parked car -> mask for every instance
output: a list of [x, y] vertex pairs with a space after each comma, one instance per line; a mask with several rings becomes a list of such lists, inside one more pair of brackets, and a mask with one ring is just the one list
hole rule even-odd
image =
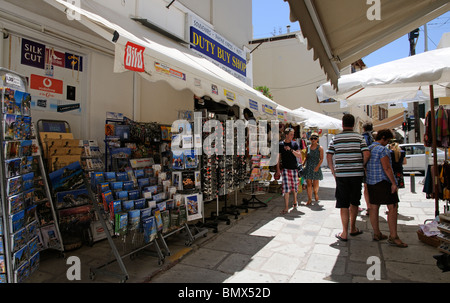
[[[405, 144], [400, 144], [400, 147], [405, 150], [406, 156], [407, 164], [403, 165], [403, 168], [405, 172], [419, 171], [423, 174], [425, 174], [427, 170], [427, 166], [433, 163], [433, 158], [432, 151], [429, 147], [429, 152], [427, 156], [426, 151], [426, 147], [421, 143], [407, 143]], [[437, 151], [437, 157], [438, 161], [445, 161], [445, 155], [444, 151], [438, 148]]]

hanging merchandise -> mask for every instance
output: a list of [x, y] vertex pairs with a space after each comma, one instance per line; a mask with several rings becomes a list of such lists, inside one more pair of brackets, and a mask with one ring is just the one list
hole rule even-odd
[[425, 146], [428, 147], [432, 147], [432, 131], [431, 116], [431, 111], [428, 111], [425, 118], [424, 130], [424, 134], [423, 141]]
[[447, 112], [441, 104], [436, 112], [436, 137], [437, 147], [448, 147], [449, 143], [450, 129], [448, 124], [449, 120]]
[[[435, 129], [436, 143], [436, 147], [441, 147], [448, 148], [450, 139], [450, 130], [449, 121], [450, 123], [449, 114], [449, 110], [446, 110], [441, 104], [435, 113]], [[433, 133], [432, 125], [431, 120], [432, 114], [431, 116], [431, 111], [428, 111], [425, 117], [424, 134], [423, 138], [425, 147], [432, 147]]]

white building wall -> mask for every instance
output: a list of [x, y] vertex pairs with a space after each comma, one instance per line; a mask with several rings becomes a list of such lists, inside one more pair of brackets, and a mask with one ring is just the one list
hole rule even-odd
[[[315, 91], [317, 87], [327, 81], [325, 75], [318, 62], [313, 60], [313, 52], [307, 49], [306, 40], [304, 40], [300, 32], [295, 32], [297, 37], [293, 38], [262, 43], [252, 54], [253, 72], [254, 86], [267, 86], [272, 94], [275, 102], [291, 109], [302, 107], [321, 113], [340, 119], [344, 112], [352, 113], [357, 119], [365, 121], [369, 119], [362, 108], [355, 107], [351, 108], [340, 108], [340, 103], [318, 103]], [[342, 71], [341, 74], [346, 74], [350, 73], [350, 67]], [[251, 44], [248, 48], [253, 49], [259, 44]]]
[[[4, 19], [0, 19], [0, 29], [14, 29], [16, 38], [27, 37], [66, 50], [82, 54], [86, 60], [82, 77], [84, 81], [77, 92], [83, 105], [81, 115], [33, 111], [33, 121], [40, 119], [68, 120], [76, 137], [82, 139], [95, 139], [103, 145], [106, 111], [119, 112], [137, 121], [148, 122], [152, 121], [169, 124], [178, 118], [178, 110], [193, 110], [194, 96], [189, 90], [177, 91], [164, 82], [151, 83], [130, 72], [115, 74], [113, 70], [113, 61], [114, 45], [73, 21], [68, 21], [62, 13], [53, 11], [49, 12], [44, 9], [49, 7], [40, 0], [26, 0], [19, 2], [8, 0], [0, 0], [0, 15], [4, 9], [7, 15], [19, 15], [21, 25], [12, 26]], [[94, 0], [112, 9], [125, 17], [136, 16], [145, 18], [172, 33], [186, 40], [185, 19], [187, 13], [193, 13], [211, 24], [214, 30], [239, 47], [245, 46], [251, 37], [251, 0], [231, 0], [227, 1], [211, 0], [176, 0], [167, 10], [166, 6], [172, 1], [166, 0]], [[9, 38], [0, 42], [0, 61], [4, 67], [30, 74], [30, 70], [21, 68], [18, 58], [10, 55], [20, 51], [20, 42], [16, 40], [15, 49], [9, 49]], [[57, 34], [49, 35], [38, 30], [41, 25]], [[27, 28], [27, 24], [33, 24], [35, 28]], [[251, 67], [248, 67], [248, 74], [252, 74]], [[84, 41], [80, 45], [75, 41]], [[68, 42], [68, 38], [75, 43]]]

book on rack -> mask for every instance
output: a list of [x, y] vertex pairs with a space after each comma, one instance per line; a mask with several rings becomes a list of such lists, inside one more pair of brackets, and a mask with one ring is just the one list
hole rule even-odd
[[58, 236], [58, 235], [55, 224], [50, 224], [45, 226], [41, 226], [41, 234], [42, 240], [41, 238], [41, 243], [43, 243], [43, 247], [44, 249], [48, 248], [52, 248], [59, 249], [61, 246], [61, 242]]
[[114, 231], [117, 236], [125, 235], [127, 231], [128, 219], [128, 215], [126, 212], [122, 212], [122, 213], [115, 214], [115, 229]]
[[178, 206], [179, 212], [179, 225], [182, 225], [187, 222], [187, 209], [185, 204]]
[[153, 212], [153, 214], [155, 218], [156, 226], [158, 231], [161, 231], [163, 227], [163, 224], [160, 210], [159, 209], [155, 209]]
[[114, 200], [114, 196], [112, 191], [110, 190], [106, 190], [106, 191], [101, 193], [102, 200], [103, 204], [103, 208], [106, 212], [109, 208], [110, 203]]
[[128, 211], [128, 230], [136, 230], [139, 228], [140, 224], [140, 217], [141, 213], [140, 210], [136, 209], [135, 209]]
[[121, 213], [122, 211], [122, 201], [118, 200], [113, 200], [115, 201], [111, 201], [109, 205], [110, 219], [110, 220], [113, 224], [115, 221], [115, 215]]
[[67, 191], [62, 192], [58, 192], [56, 195], [56, 209], [60, 209], [73, 207], [88, 204], [91, 202], [88, 191], [86, 188], [82, 188], [84, 189], [78, 189]]
[[54, 193], [58, 192], [65, 191], [82, 188], [84, 187], [83, 171], [79, 162], [77, 161], [57, 170], [53, 172], [49, 173], [49, 177]]
[[144, 241], [145, 243], [149, 243], [153, 241], [156, 237], [157, 233], [156, 225], [154, 216], [149, 216], [151, 217], [144, 218], [142, 223], [144, 236]]
[[12, 196], [8, 197], [8, 202], [9, 208], [8, 206], [9, 212], [9, 214], [14, 214], [25, 209], [25, 206], [23, 198], [23, 193], [19, 193], [19, 194]]
[[105, 124], [105, 136], [114, 136], [115, 134], [115, 125], [113, 124]]
[[15, 158], [17, 159], [13, 159], [5, 160], [5, 177], [8, 178], [12, 178], [18, 176], [22, 174], [21, 167], [22, 162], [22, 158]]
[[164, 234], [168, 232], [170, 227], [170, 214], [169, 210], [163, 210], [165, 211], [161, 211], [161, 218], [163, 225], [162, 229], [162, 233]]
[[130, 212], [128, 211], [134, 210], [134, 200], [124, 200], [126, 201], [122, 201], [122, 210], [126, 212]]
[[21, 229], [12, 234], [11, 235], [11, 242], [10, 240], [11, 248], [11, 252], [13, 253], [17, 251], [26, 244], [27, 240], [27, 231], [25, 227]]

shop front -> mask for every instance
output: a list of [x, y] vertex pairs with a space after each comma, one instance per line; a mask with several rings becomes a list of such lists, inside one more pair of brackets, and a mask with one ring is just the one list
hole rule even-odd
[[[39, 268], [39, 254], [44, 246], [62, 252], [71, 251], [85, 244], [95, 246], [95, 242], [107, 239], [119, 268], [120, 281], [127, 281], [128, 273], [122, 258], [131, 253], [153, 246], [160, 264], [169, 250], [165, 239], [181, 230], [186, 230], [188, 246], [210, 228], [217, 231], [219, 221], [231, 214], [237, 216], [238, 212], [229, 205], [228, 210], [218, 210], [219, 200], [255, 181], [270, 181], [269, 167], [260, 158], [270, 158], [270, 153], [258, 155], [258, 144], [251, 154], [247, 145], [241, 154], [234, 148], [238, 146], [239, 120], [249, 124], [243, 117], [243, 109], [249, 108], [256, 118], [255, 131], [246, 134], [246, 145], [250, 136], [266, 148], [277, 139], [274, 126], [294, 120], [287, 110], [277, 111], [277, 104], [245, 83], [252, 81], [246, 76], [245, 54], [219, 35], [207, 36], [205, 27], [193, 29], [199, 20], [191, 22], [192, 39], [202, 38], [215, 51], [216, 59], [224, 61], [222, 67], [193, 51], [139, 25], [135, 21], [120, 16], [96, 3], [85, 1], [82, 8], [72, 7], [67, 1], [44, 1], [50, 13], [59, 13], [58, 19], [66, 18], [66, 9], [79, 9], [80, 20], [74, 20], [74, 30], [81, 31], [78, 22], [102, 38], [86, 36], [85, 40], [68, 40], [44, 30], [40, 33], [11, 19], [2, 25], [7, 36], [0, 54], [6, 69], [2, 79], [21, 79], [2, 84], [2, 103], [9, 99], [11, 89], [29, 96], [29, 111], [26, 115], [32, 123], [26, 138], [2, 138], [17, 143], [30, 140], [36, 147], [37, 153], [2, 154], [2, 163], [26, 159], [40, 164], [29, 168], [44, 195], [38, 197], [38, 186], [29, 188], [28, 170], [19, 171], [15, 176], [3, 174], [3, 184], [18, 184], [34, 190], [27, 206], [12, 209], [7, 204], [2, 204], [3, 251], [1, 280], [5, 282], [23, 282]], [[34, 211], [20, 226], [12, 225], [12, 218], [25, 211]], [[9, 192], [6, 185], [2, 190], [3, 202], [25, 191]], [[208, 217], [204, 210], [205, 202], [217, 205], [217, 212]], [[221, 146], [234, 146], [223, 154], [207, 153]], [[92, 276], [104, 272], [104, 264], [91, 269]], [[257, 128], [266, 119], [273, 132], [268, 136], [268, 128]], [[3, 121], [9, 115], [22, 116], [21, 112], [3, 112]], [[207, 139], [220, 134], [222, 142]], [[39, 201], [51, 208], [34, 207]], [[4, 239], [18, 238], [11, 246]], [[28, 20], [35, 16], [24, 10]], [[27, 231], [34, 225], [38, 225], [33, 233]], [[53, 222], [53, 229], [48, 228], [48, 221]]]

